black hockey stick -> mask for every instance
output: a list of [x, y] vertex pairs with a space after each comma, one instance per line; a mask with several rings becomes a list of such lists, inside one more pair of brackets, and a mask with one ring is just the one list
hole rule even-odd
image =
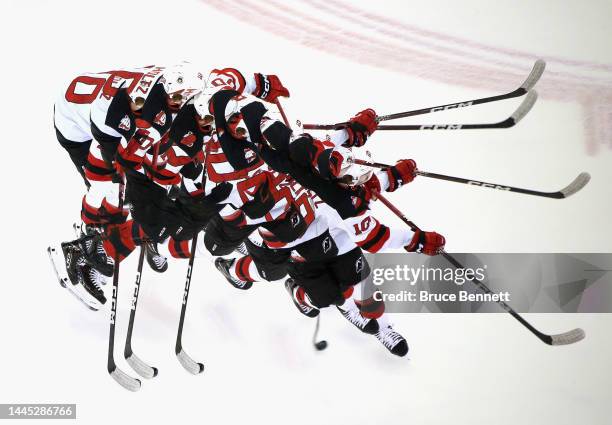
[[321, 351], [326, 349], [328, 345], [327, 341], [326, 340], [322, 340], [318, 341], [317, 339], [319, 331], [320, 325], [320, 314], [319, 314], [316, 319], [315, 329], [313, 335], [312, 342], [314, 347], [317, 351]]
[[530, 91], [538, 81], [544, 72], [546, 64], [544, 60], [538, 59], [534, 64], [531, 71], [526, 80], [522, 83], [520, 87], [512, 91], [505, 94], [465, 101], [433, 107], [409, 111], [380, 116], [376, 117], [378, 122], [402, 118], [419, 115], [460, 108], [514, 98], [522, 96]]
[[141, 387], [141, 381], [128, 375], [116, 366], [114, 359], [114, 348], [115, 328], [118, 292], [119, 270], [120, 263], [118, 258], [114, 257], [115, 263], [113, 277], [113, 288], [111, 308], [110, 323], [108, 358], [107, 368], [110, 375], [115, 381], [128, 390], [133, 391], [138, 391]]
[[182, 346], [182, 334], [188, 298], [192, 273], [197, 243], [197, 233], [192, 240], [192, 244], [187, 272], [185, 287], [182, 301], [182, 305], [178, 330], [175, 348], [175, 352], [178, 359], [182, 366], [190, 373], [196, 375], [204, 371], [204, 364], [195, 361], [186, 353]]
[[[539, 58], [535, 63], [529, 75], [520, 87], [506, 94], [476, 99], [432, 107], [385, 115], [377, 117], [377, 122], [390, 120], [426, 114], [471, 106], [481, 104], [519, 97], [527, 93], [533, 88], [540, 78], [544, 71], [546, 63]], [[347, 122], [330, 125], [312, 124], [304, 124], [303, 129], [314, 129], [329, 130], [345, 126], [349, 123]]]
[[[554, 192], [545, 192], [527, 189], [487, 182], [451, 176], [429, 172], [417, 170], [415, 175], [431, 178], [459, 183], [492, 189], [549, 198], [556, 199], [564, 199], [574, 194], [582, 189], [589, 182], [591, 177], [589, 173], [585, 172], [580, 173], [572, 182], [562, 189]], [[370, 162], [357, 159], [353, 159], [352, 161], [357, 164], [383, 169], [390, 168], [390, 165], [374, 162]]]
[[[527, 95], [520, 105], [511, 116], [502, 121], [494, 123], [468, 124], [423, 124], [401, 125], [378, 125], [376, 130], [382, 130], [386, 131], [395, 130], [407, 130], [411, 131], [418, 130], [461, 130], [484, 129], [496, 129], [509, 128], [515, 126], [519, 121], [523, 119], [532, 108], [537, 100], [537, 92], [534, 90], [530, 90]], [[343, 124], [325, 125], [320, 125], [304, 124], [303, 129], [310, 129], [335, 130], [345, 127]]]
[[145, 247], [141, 244], [135, 284], [127, 333], [124, 351], [124, 357], [133, 370], [142, 377], [148, 379], [155, 377], [158, 373], [158, 369], [154, 367], [150, 366], [133, 353], [131, 344], [137, 306], [142, 275], [145, 252]]
[[[572, 344], [584, 339], [585, 335], [584, 330], [577, 328], [561, 334], [549, 335], [541, 332], [534, 327], [520, 315], [509, 305], [505, 302], [500, 300], [496, 303], [512, 316], [542, 341], [549, 345], [565, 345]], [[405, 215], [385, 198], [384, 196], [379, 193], [376, 195], [379, 200], [405, 223], [415, 232], [420, 230], [414, 223], [407, 219]], [[440, 254], [455, 267], [459, 269], [464, 269], [464, 266], [453, 257], [445, 251], [441, 251]], [[480, 280], [473, 278], [472, 283], [482, 291], [487, 294], [494, 294], [492, 290]]]

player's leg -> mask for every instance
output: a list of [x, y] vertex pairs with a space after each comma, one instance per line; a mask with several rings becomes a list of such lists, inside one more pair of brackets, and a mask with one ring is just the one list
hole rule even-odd
[[215, 266], [234, 287], [245, 290], [250, 288], [255, 281], [274, 281], [282, 279], [287, 275], [287, 265], [290, 255], [290, 250], [276, 249], [272, 249], [267, 247], [258, 232], [254, 232], [244, 241], [247, 254], [234, 258], [219, 258], [215, 260]]

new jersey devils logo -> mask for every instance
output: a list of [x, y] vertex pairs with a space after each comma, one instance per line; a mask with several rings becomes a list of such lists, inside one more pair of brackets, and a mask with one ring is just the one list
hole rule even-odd
[[164, 126], [166, 123], [166, 113], [163, 111], [161, 111], [155, 116], [154, 123], [160, 126]]
[[322, 245], [323, 253], [325, 253], [329, 252], [332, 247], [332, 244], [330, 236], [328, 236], [322, 241]]
[[361, 273], [363, 269], [364, 265], [364, 259], [363, 257], [359, 257], [355, 263], [355, 267], [356, 273]]

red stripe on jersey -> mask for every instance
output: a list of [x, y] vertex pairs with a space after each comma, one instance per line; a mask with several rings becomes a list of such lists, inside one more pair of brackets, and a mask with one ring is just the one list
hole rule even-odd
[[368, 232], [366, 239], [357, 243], [360, 247], [369, 252], [374, 253], [378, 252], [389, 238], [390, 236], [390, 230], [388, 227], [377, 222], [376, 226], [372, 230]]
[[177, 155], [175, 151], [171, 149], [166, 152], [167, 160], [168, 164], [178, 167], [183, 166], [191, 162], [192, 162], [192, 158], [191, 158], [187, 155]]
[[90, 153], [89, 153], [87, 158], [87, 162], [93, 166], [105, 169], [110, 170], [110, 169], [106, 163], [106, 162], [101, 159], [97, 158]]

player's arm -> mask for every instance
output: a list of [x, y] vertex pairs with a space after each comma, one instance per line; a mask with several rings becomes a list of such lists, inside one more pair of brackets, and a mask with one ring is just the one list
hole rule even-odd
[[222, 69], [214, 69], [209, 76], [208, 83], [208, 87], [225, 87], [239, 91], [240, 93], [251, 94], [259, 98], [269, 102], [273, 102], [279, 97], [289, 97], [290, 93], [283, 85], [278, 76], [270, 74], [256, 73], [243, 73], [234, 68], [224, 68]]

